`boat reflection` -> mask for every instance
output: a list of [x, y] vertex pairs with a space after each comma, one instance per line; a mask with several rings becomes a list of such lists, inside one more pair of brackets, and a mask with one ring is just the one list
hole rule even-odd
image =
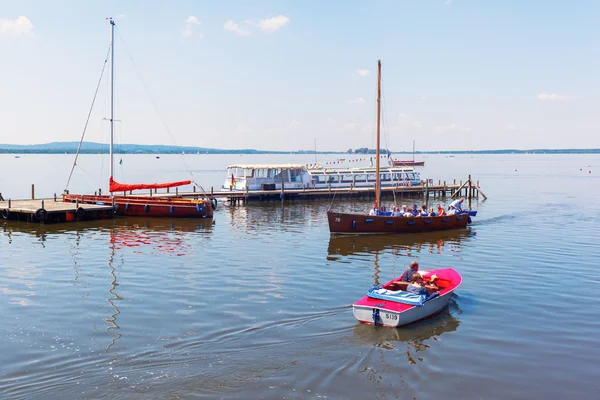
[[461, 230], [421, 233], [406, 235], [377, 235], [343, 236], [331, 236], [329, 240], [328, 250], [329, 260], [335, 261], [336, 257], [331, 256], [347, 256], [359, 254], [368, 254], [377, 253], [386, 250], [390, 250], [395, 253], [400, 251], [413, 252], [419, 253], [425, 251], [431, 254], [440, 254], [446, 251], [460, 251], [463, 243], [471, 239], [475, 236], [476, 232], [469, 229]]
[[149, 233], [188, 232], [193, 232], [206, 234], [211, 232], [214, 222], [213, 220], [201, 219], [179, 219], [175, 220], [144, 218], [114, 218], [114, 219], [90, 221], [84, 221], [60, 224], [44, 224], [15, 221], [3, 221], [0, 225], [0, 229], [9, 239], [9, 245], [12, 240], [12, 235], [20, 234], [24, 233], [39, 238], [42, 243], [47, 240], [48, 235], [60, 234], [64, 233], [78, 235], [87, 231], [117, 232], [137, 230]]
[[456, 331], [460, 325], [460, 321], [457, 315], [462, 313], [455, 300], [457, 295], [450, 302], [447, 308], [444, 309], [437, 315], [419, 322], [403, 326], [399, 328], [383, 328], [359, 323], [353, 327], [353, 332], [355, 340], [362, 345], [369, 345], [382, 350], [401, 350], [406, 351], [407, 359], [410, 364], [415, 364], [422, 361], [427, 350], [431, 348], [435, 341], [444, 340], [439, 337], [446, 333]]

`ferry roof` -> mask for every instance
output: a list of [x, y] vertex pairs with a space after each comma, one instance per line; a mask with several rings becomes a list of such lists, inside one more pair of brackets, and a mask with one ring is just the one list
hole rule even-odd
[[307, 165], [299, 164], [235, 164], [227, 166], [228, 169], [232, 168], [251, 169], [305, 169]]

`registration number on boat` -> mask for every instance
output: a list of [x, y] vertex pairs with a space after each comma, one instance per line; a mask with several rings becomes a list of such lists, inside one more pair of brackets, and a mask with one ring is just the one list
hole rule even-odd
[[396, 314], [384, 313], [383, 315], [384, 319], [391, 320], [398, 320], [398, 315]]

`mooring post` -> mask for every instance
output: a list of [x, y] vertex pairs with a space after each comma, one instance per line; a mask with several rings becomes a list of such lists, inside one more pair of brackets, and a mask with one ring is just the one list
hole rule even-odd
[[211, 187], [211, 196], [215, 195], [214, 194], [214, 189], [215, 188]]
[[33, 183], [31, 186], [31, 199], [34, 200], [35, 198], [35, 188]]
[[11, 200], [9, 197], [8, 202], [8, 207], [10, 210], [11, 206]]
[[196, 191], [196, 188], [194, 184], [193, 186], [193, 193], [197, 192]]
[[44, 202], [45, 203], [43, 199], [42, 198], [41, 204], [41, 208], [44, 209], [45, 207], [43, 206], [45, 206]]
[[167, 187], [166, 190], [167, 194], [168, 193], [170, 192], [170, 188]]
[[0, 193], [0, 201], [4, 201], [4, 198], [2, 197], [2, 193]]
[[471, 180], [471, 176], [469, 173], [468, 178], [468, 209], [471, 210], [471, 206], [472, 190]]
[[428, 189], [429, 187], [429, 180], [428, 178], [426, 182], [425, 199], [426, 208], [428, 211], [429, 207], [428, 208], [429, 193]]
[[[58, 201], [57, 200], [57, 197], [55, 192], [54, 194], [54, 202]], [[1, 198], [1, 193], [0, 196]]]
[[76, 198], [76, 211], [79, 207], [79, 200], [80, 199]]

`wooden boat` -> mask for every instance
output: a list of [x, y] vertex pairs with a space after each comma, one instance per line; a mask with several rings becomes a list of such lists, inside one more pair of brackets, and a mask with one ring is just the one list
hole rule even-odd
[[[212, 218], [217, 201], [206, 198], [200, 199], [194, 199], [166, 196], [161, 197], [157, 195], [151, 196], [146, 195], [132, 194], [136, 190], [149, 189], [151, 193], [157, 189], [177, 187], [190, 184], [190, 180], [172, 182], [148, 184], [144, 183], [128, 184], [120, 183], [114, 180], [114, 154], [113, 149], [114, 127], [114, 36], [115, 21], [110, 17], [111, 33], [110, 58], [111, 62], [110, 107], [110, 144], [109, 148], [110, 160], [109, 195], [93, 195], [71, 194], [66, 190], [62, 197], [65, 202], [96, 204], [112, 204], [116, 214], [121, 215], [147, 217], [194, 218]], [[75, 166], [79, 152], [79, 148], [71, 171], [71, 175]], [[114, 193], [123, 193], [123, 195], [114, 195]]]
[[[365, 214], [337, 212], [328, 210], [327, 214], [330, 234], [370, 234], [393, 233], [405, 233], [424, 232], [444, 230], [465, 228], [470, 220], [470, 216], [475, 216], [476, 211], [466, 211], [459, 214], [435, 217], [410, 217], [382, 215], [374, 216]], [[378, 210], [380, 206], [381, 185], [380, 176], [380, 127], [381, 105], [381, 61], [378, 62], [377, 107], [376, 132], [376, 162], [375, 185], [375, 206]]]
[[[418, 271], [427, 282], [432, 275], [437, 275], [438, 279], [439, 296], [426, 301], [420, 305], [407, 304], [396, 300], [392, 300], [370, 297], [368, 294], [356, 302], [352, 305], [354, 317], [360, 322], [366, 324], [380, 325], [390, 327], [397, 327], [421, 320], [432, 316], [443, 310], [448, 304], [453, 293], [461, 284], [462, 278], [458, 272], [451, 268], [428, 271]], [[409, 282], [396, 282], [401, 278], [397, 278], [386, 283], [382, 288], [397, 293], [405, 289]]]
[[394, 159], [392, 163], [393, 167], [409, 167], [420, 166], [424, 166], [424, 161], [416, 161], [415, 158], [415, 142], [413, 139], [413, 149], [412, 160], [400, 160]]
[[445, 216], [423, 217], [412, 217], [372, 216], [365, 214], [344, 213], [328, 211], [327, 216], [331, 234], [373, 234], [396, 233], [411, 233], [437, 231], [466, 228], [470, 218], [469, 213], [475, 213], [475, 211], [458, 214]]

